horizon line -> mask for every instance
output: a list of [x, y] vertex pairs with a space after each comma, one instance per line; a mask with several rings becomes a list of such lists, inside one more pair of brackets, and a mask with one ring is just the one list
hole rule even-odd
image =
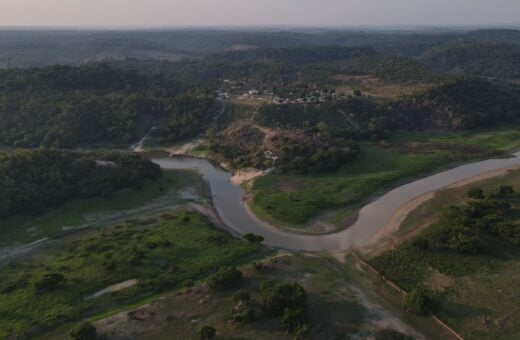
[[243, 29], [252, 30], [256, 29], [269, 30], [324, 29], [345, 30], [368, 29], [380, 30], [383, 29], [406, 30], [429, 29], [463, 30], [466, 29], [520, 29], [520, 23], [515, 23], [505, 24], [500, 24], [386, 24], [378, 25], [374, 24], [352, 25], [307, 25], [285, 24], [272, 25], [266, 24], [236, 25], [0, 25], [0, 30], [94, 30], [98, 31], [109, 30], [179, 30], [193, 29], [204, 30], [212, 29], [216, 30], [223, 29]]

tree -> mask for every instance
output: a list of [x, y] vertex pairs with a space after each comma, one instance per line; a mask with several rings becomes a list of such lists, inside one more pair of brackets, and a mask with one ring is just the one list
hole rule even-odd
[[306, 299], [306, 293], [303, 287], [296, 283], [291, 284], [287, 283], [283, 284], [279, 284], [275, 282], [270, 281], [263, 283], [261, 290], [261, 299], [262, 307], [267, 314], [274, 316], [282, 316], [286, 308], [297, 310], [298, 309], [305, 309]]
[[201, 340], [210, 340], [215, 338], [217, 332], [215, 328], [212, 326], [207, 325], [200, 327], [197, 332], [198, 335]]
[[363, 96], [362, 95], [362, 91], [358, 88], [354, 89], [353, 92], [354, 96], [359, 97]]
[[278, 283], [275, 281], [267, 281], [262, 284], [261, 289], [261, 301], [262, 307], [265, 313], [272, 316], [278, 317], [288, 332], [292, 333], [297, 337], [303, 336], [308, 333], [309, 329], [307, 318], [306, 293], [303, 287], [296, 283]]
[[68, 336], [68, 339], [73, 340], [93, 340], [97, 339], [98, 336], [96, 328], [90, 323], [86, 322], [71, 331]]
[[223, 267], [218, 272], [214, 274], [209, 277], [208, 282], [209, 287], [217, 291], [224, 290], [228, 289], [238, 284], [242, 278], [243, 274], [241, 271], [234, 267]]
[[467, 195], [469, 198], [478, 199], [483, 199], [485, 198], [483, 190], [477, 187], [473, 187], [475, 188], [472, 188], [467, 191]]

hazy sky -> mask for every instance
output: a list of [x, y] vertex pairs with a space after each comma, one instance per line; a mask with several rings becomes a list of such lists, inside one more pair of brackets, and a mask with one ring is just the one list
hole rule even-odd
[[520, 24], [520, 0], [0, 0], [0, 26], [28, 25], [33, 26], [129, 26], [244, 25], [293, 25], [316, 26], [339, 25], [344, 26], [367, 25], [471, 25]]

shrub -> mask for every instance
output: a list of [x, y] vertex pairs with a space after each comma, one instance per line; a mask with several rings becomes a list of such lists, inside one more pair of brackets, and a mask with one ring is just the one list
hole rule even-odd
[[256, 271], [261, 272], [265, 268], [263, 263], [261, 262], [255, 262], [253, 265]]
[[93, 340], [97, 339], [98, 336], [96, 328], [90, 323], [87, 322], [82, 324], [76, 328], [71, 331], [68, 336], [68, 339], [73, 340]]
[[416, 315], [426, 315], [431, 312], [434, 308], [435, 304], [430, 292], [424, 289], [420, 288], [414, 289], [404, 297], [402, 303], [404, 308], [410, 313]]
[[250, 300], [250, 294], [246, 291], [242, 289], [235, 293], [233, 297], [235, 302], [248, 301]]
[[504, 185], [500, 185], [497, 189], [497, 194], [498, 194], [502, 196], [514, 195], [514, 191], [512, 187], [510, 186]]
[[64, 275], [60, 273], [50, 273], [52, 274], [47, 274], [41, 279], [35, 283], [35, 286], [38, 293], [43, 293], [51, 291], [56, 289], [65, 279]]
[[392, 329], [379, 329], [374, 335], [374, 339], [377, 340], [413, 340], [414, 338], [408, 335], [404, 334]]
[[237, 305], [233, 308], [232, 315], [232, 319], [234, 322], [241, 323], [248, 323], [253, 321], [255, 315], [255, 311], [253, 305], [250, 301], [239, 301]]
[[208, 280], [208, 284], [212, 289], [217, 290], [225, 290], [230, 288], [238, 284], [242, 278], [243, 274], [241, 271], [233, 267], [223, 267], [217, 273], [212, 275]]
[[262, 236], [250, 233], [243, 235], [243, 238], [252, 244], [259, 244], [263, 242], [264, 240], [264, 238]]
[[[283, 313], [282, 318], [281, 316], [281, 321], [287, 332], [291, 333], [295, 333], [300, 330], [308, 324], [306, 311], [302, 309], [294, 309], [286, 308]], [[304, 335], [303, 333], [299, 335]]]
[[215, 328], [211, 326], [207, 325], [200, 327], [197, 332], [198, 335], [201, 340], [210, 340], [215, 338], [217, 332]]
[[472, 188], [467, 191], [467, 195], [469, 198], [478, 199], [483, 199], [485, 198], [483, 190], [477, 187], [473, 187], [475, 188]]

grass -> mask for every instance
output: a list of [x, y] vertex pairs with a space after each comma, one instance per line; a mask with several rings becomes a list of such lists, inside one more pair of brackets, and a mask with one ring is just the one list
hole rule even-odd
[[489, 130], [481, 130], [456, 132], [447, 134], [428, 132], [402, 132], [395, 137], [393, 141], [400, 143], [411, 143], [415, 142], [426, 143], [438, 143], [457, 144], [475, 146], [493, 150], [506, 151], [516, 150], [520, 149], [520, 126]]
[[373, 198], [396, 186], [419, 176], [435, 172], [455, 164], [499, 155], [520, 147], [520, 132], [516, 129], [474, 132], [465, 132], [445, 134], [411, 133], [401, 133], [391, 140], [389, 145], [384, 147], [374, 143], [362, 143], [362, 154], [361, 158], [333, 173], [308, 176], [267, 175], [255, 180], [252, 190], [251, 208], [259, 217], [276, 225], [287, 226], [305, 233], [309, 228], [309, 223], [314, 217], [326, 214], [326, 219], [340, 229], [346, 227], [356, 214], [359, 208]]
[[0, 221], [0, 247], [16, 244], [26, 244], [47, 237], [52, 237], [64, 232], [64, 228], [69, 229], [85, 226], [95, 226], [107, 224], [131, 218], [133, 215], [147, 213], [141, 208], [149, 206], [150, 210], [162, 208], [170, 209], [172, 204], [177, 204], [183, 201], [179, 193], [182, 188], [191, 187], [196, 191], [196, 195], [203, 201], [208, 199], [209, 195], [205, 184], [196, 173], [187, 171], [165, 171], [163, 178], [153, 181], [149, 181], [143, 188], [121, 191], [108, 198], [97, 198], [71, 201], [41, 216], [18, 216]]
[[[17, 337], [29, 337], [54, 328], [62, 324], [135, 302], [158, 292], [189, 286], [225, 265], [234, 265], [246, 262], [261, 255], [260, 246], [252, 245], [232, 237], [227, 233], [217, 228], [200, 215], [181, 210], [157, 218], [137, 221], [96, 232], [88, 237], [76, 237], [64, 241], [36, 260], [29, 260], [9, 265], [0, 269], [2, 280], [0, 284], [0, 338]], [[85, 299], [108, 285], [130, 280], [137, 279], [139, 285], [93, 299]], [[38, 290], [38, 284], [46, 274], [63, 274], [64, 281], [48, 286], [44, 291]]]
[[[520, 337], [520, 307], [517, 303], [520, 299], [520, 293], [517, 288], [520, 284], [520, 249], [512, 244], [499, 240], [489, 240], [486, 252], [478, 255], [466, 255], [443, 251], [424, 250], [406, 247], [406, 240], [387, 252], [376, 255], [370, 262], [388, 277], [408, 291], [417, 286], [425, 286], [442, 294], [444, 302], [437, 313], [442, 320], [466, 337], [475, 339], [516, 338]], [[469, 188], [477, 186], [490, 193], [500, 184], [510, 185], [518, 190], [520, 186], [520, 171], [512, 171], [507, 175], [484, 181], [464, 187], [451, 189], [438, 193], [435, 198], [425, 203], [412, 212], [403, 223], [403, 227], [409, 231], [417, 230], [435, 221], [439, 210], [448, 205], [457, 204], [465, 200], [465, 193]], [[520, 199], [513, 197], [507, 199], [513, 206], [513, 211], [508, 214], [512, 222], [520, 223]]]

